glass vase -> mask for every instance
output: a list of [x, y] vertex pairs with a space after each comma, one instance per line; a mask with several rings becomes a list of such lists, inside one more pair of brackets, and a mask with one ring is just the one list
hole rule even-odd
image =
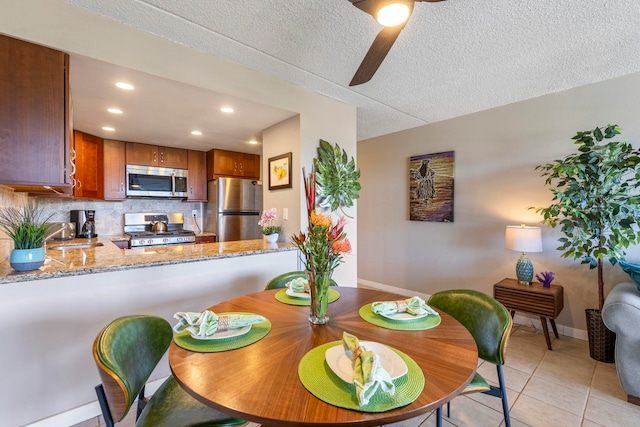
[[311, 296], [309, 320], [312, 324], [317, 324], [319, 325], [328, 323], [329, 319], [327, 315], [328, 295], [332, 271], [322, 272], [306, 271]]

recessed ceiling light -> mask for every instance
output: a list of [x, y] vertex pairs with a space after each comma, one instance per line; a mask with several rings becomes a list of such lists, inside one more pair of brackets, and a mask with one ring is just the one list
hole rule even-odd
[[107, 131], [115, 131], [115, 128], [107, 126], [105, 126], [101, 128], [104, 130]]
[[190, 133], [193, 135], [202, 135], [202, 132], [197, 130], [195, 130]]
[[234, 109], [230, 107], [223, 107], [219, 110], [225, 113], [230, 113], [234, 112]]
[[254, 145], [258, 144], [258, 141], [254, 140], [250, 140], [249, 143], [250, 144]]
[[115, 108], [108, 108], [107, 111], [114, 114], [122, 114], [123, 112], [122, 110]]
[[133, 90], [134, 88], [134, 86], [130, 84], [123, 82], [117, 82], [116, 85], [119, 88], [126, 90]]

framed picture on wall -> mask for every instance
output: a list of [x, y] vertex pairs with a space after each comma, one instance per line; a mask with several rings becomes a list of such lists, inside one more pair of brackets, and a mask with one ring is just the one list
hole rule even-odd
[[410, 221], [449, 222], [453, 222], [454, 192], [454, 151], [443, 152], [410, 157], [409, 172], [410, 189], [409, 199]]
[[290, 152], [275, 157], [269, 158], [268, 163], [269, 190], [274, 190], [288, 188], [292, 187], [291, 169], [292, 159], [292, 153]]

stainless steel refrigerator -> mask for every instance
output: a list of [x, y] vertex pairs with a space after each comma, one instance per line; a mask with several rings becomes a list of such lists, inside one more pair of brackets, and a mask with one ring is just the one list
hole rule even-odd
[[208, 202], [205, 209], [206, 215], [204, 227], [206, 231], [216, 233], [218, 242], [257, 239], [262, 239], [261, 228], [258, 224], [262, 210], [262, 186], [260, 182], [246, 179], [232, 178], [220, 178], [208, 182]]

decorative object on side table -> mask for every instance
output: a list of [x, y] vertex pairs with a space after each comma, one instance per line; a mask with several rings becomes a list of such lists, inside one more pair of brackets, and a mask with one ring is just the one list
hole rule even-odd
[[523, 224], [520, 226], [507, 226], [505, 234], [505, 248], [510, 250], [522, 252], [522, 255], [516, 265], [516, 275], [519, 283], [528, 285], [532, 282], [534, 270], [533, 265], [525, 253], [530, 252], [542, 252], [541, 237], [541, 231], [540, 227], [528, 227]]
[[263, 211], [261, 218], [257, 224], [262, 227], [261, 231], [264, 236], [264, 240], [269, 243], [275, 243], [278, 239], [281, 227], [273, 223], [277, 220], [277, 213], [276, 208], [272, 208], [266, 211]]
[[550, 288], [551, 284], [555, 277], [555, 274], [552, 272], [543, 272], [539, 274], [536, 274], [536, 279], [540, 281], [545, 288]]
[[353, 200], [358, 198], [360, 187], [358, 181], [360, 173], [355, 167], [354, 159], [349, 160], [345, 151], [336, 144], [334, 148], [328, 141], [320, 140], [319, 155], [314, 161], [311, 173], [307, 178], [304, 167], [303, 172], [308, 220], [307, 232], [292, 236], [292, 241], [300, 251], [309, 283], [311, 299], [309, 321], [314, 324], [325, 324], [330, 320], [327, 315], [328, 293], [333, 271], [342, 262], [343, 254], [351, 251], [351, 245], [344, 231], [347, 220], [343, 215], [334, 222], [330, 214], [316, 210], [316, 188], [320, 207], [328, 207], [333, 211], [353, 206]]
[[592, 269], [597, 268], [598, 288], [598, 309], [586, 309], [586, 315], [591, 357], [599, 361], [610, 363], [614, 362], [615, 335], [607, 329], [602, 321], [601, 312], [604, 300], [603, 259], [607, 257], [614, 266], [625, 254], [625, 248], [640, 242], [640, 235], [636, 230], [640, 216], [640, 199], [637, 195], [640, 187], [640, 151], [625, 141], [610, 141], [603, 144], [604, 139], [611, 139], [620, 134], [620, 128], [614, 124], [606, 127], [580, 132], [572, 138], [578, 146], [578, 153], [569, 155], [563, 159], [535, 167], [546, 177], [545, 185], [556, 185], [550, 189], [554, 196], [552, 205], [544, 208], [535, 208], [543, 217], [543, 223], [555, 227], [560, 224], [564, 237], [559, 239], [562, 257], [578, 259]]
[[0, 225], [7, 235], [14, 243], [14, 248], [10, 255], [10, 265], [17, 271], [21, 272], [35, 270], [44, 264], [45, 256], [43, 244], [46, 237], [50, 230], [50, 225], [46, 222], [53, 216], [53, 212], [47, 216], [34, 204], [28, 204], [20, 208], [12, 207], [3, 208], [0, 212]]

